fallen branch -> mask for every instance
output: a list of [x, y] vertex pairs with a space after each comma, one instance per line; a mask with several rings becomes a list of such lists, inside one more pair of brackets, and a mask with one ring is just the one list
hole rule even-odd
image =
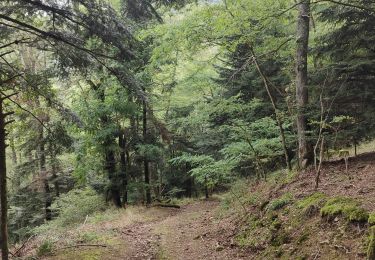
[[152, 206], [159, 207], [165, 207], [176, 208], [180, 208], [180, 206], [175, 204], [169, 204], [157, 203], [159, 204], [155, 204]]
[[22, 247], [19, 247], [14, 253], [10, 253], [15, 256], [20, 256], [18, 255], [21, 251], [32, 238], [36, 236], [34, 235], [30, 236], [21, 246]]
[[76, 245], [64, 247], [56, 249], [57, 250], [62, 250], [71, 248], [82, 247], [101, 247], [106, 248], [107, 246], [108, 245], [98, 244], [76, 244]]
[[88, 219], [88, 215], [87, 215], [83, 224], [83, 227], [85, 225]]
[[350, 252], [350, 250], [346, 247], [342, 245], [338, 245], [336, 244], [332, 246], [329, 246], [336, 249], [341, 249], [345, 251], [346, 254], [349, 254]]

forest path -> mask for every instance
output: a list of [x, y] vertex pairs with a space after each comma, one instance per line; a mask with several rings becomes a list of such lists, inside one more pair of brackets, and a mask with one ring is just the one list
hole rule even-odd
[[220, 238], [222, 234], [222, 225], [230, 225], [230, 223], [223, 223], [215, 217], [215, 212], [218, 207], [220, 202], [216, 200], [207, 200], [203, 201], [197, 201], [177, 209], [161, 209], [160, 216], [158, 216], [151, 221], [142, 222], [129, 226], [122, 231], [124, 241], [126, 244], [123, 254], [116, 259], [217, 259], [241, 259], [237, 254], [234, 247], [220, 245]]

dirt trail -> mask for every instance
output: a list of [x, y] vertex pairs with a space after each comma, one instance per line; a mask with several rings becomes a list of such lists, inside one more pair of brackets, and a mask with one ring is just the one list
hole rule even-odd
[[180, 209], [161, 209], [161, 215], [155, 220], [148, 222], [138, 223], [125, 228], [122, 232], [122, 237], [127, 245], [124, 254], [115, 259], [182, 259], [186, 260], [191, 259], [246, 259], [240, 256], [237, 248], [221, 244], [220, 239], [222, 235], [223, 225], [225, 225], [227, 231], [229, 223], [222, 223], [214, 217], [215, 211], [219, 204], [219, 201], [198, 201], [191, 204], [184, 206]]

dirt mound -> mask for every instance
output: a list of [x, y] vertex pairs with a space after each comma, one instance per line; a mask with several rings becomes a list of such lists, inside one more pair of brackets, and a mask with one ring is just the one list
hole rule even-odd
[[[330, 161], [323, 163], [318, 191], [322, 192], [329, 196], [343, 196], [352, 198], [358, 200], [366, 209], [371, 211], [375, 210], [375, 153], [366, 153], [358, 156], [349, 158], [349, 163], [348, 172], [346, 172], [345, 162], [342, 160]], [[281, 191], [289, 190], [293, 191], [296, 196], [302, 196], [314, 192], [315, 178], [315, 171], [311, 168], [299, 174], [297, 178], [291, 183], [285, 186]]]

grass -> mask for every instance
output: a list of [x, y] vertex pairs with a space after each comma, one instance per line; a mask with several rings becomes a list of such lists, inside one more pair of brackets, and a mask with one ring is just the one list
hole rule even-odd
[[[363, 143], [357, 147], [357, 154], [365, 153], [370, 152], [371, 152], [375, 151], [375, 140], [371, 140], [371, 141]], [[354, 155], [354, 148], [353, 146], [350, 150], [350, 154], [353, 155]]]
[[37, 248], [37, 256], [39, 257], [48, 255], [52, 253], [53, 247], [53, 242], [49, 240], [44, 240], [41, 245]]
[[67, 227], [60, 226], [64, 220], [57, 218], [56, 220], [37, 228], [37, 237], [35, 241], [35, 245], [38, 256], [44, 256], [53, 253], [55, 259], [62, 260], [75, 259], [79, 260], [92, 259], [105, 259], [108, 249], [104, 248], [92, 248], [88, 249], [84, 248], [75, 248], [60, 250], [62, 248], [79, 244], [102, 244], [107, 246], [114, 252], [122, 251], [125, 249], [118, 246], [121, 242], [121, 238], [118, 230], [137, 222], [144, 222], [152, 220], [160, 216], [159, 209], [155, 208], [146, 208], [138, 206], [130, 206], [125, 209], [118, 209], [110, 208], [105, 211], [92, 212], [88, 217], [86, 222], [82, 221], [70, 223]]

